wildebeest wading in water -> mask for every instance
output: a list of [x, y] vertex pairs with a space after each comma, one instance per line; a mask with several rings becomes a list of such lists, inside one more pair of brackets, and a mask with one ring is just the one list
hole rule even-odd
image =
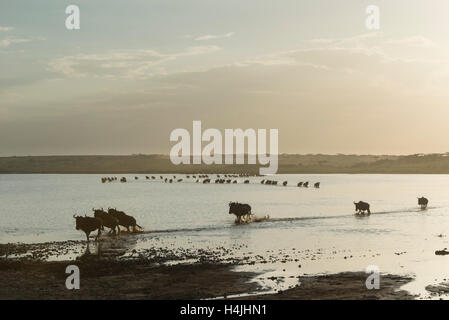
[[114, 234], [119, 233], [120, 233], [119, 220], [107, 212], [102, 209], [97, 209], [91, 208], [94, 213], [94, 217], [102, 220], [102, 223], [103, 227], [111, 228], [109, 233], [113, 232]]
[[114, 217], [118, 219], [119, 225], [120, 225], [126, 228], [129, 233], [130, 229], [128, 228], [132, 227], [132, 231], [135, 232], [137, 231], [136, 227], [139, 227], [140, 229], [144, 229], [136, 223], [136, 219], [133, 217], [128, 215], [122, 211], [117, 210], [114, 208], [108, 208], [108, 213], [112, 215]]
[[235, 214], [237, 217], [235, 223], [240, 223], [245, 222], [245, 221], [251, 214], [251, 206], [247, 204], [243, 204], [236, 202], [230, 202], [229, 205], [229, 214]]
[[76, 230], [81, 230], [85, 232], [87, 238], [87, 242], [89, 242], [89, 236], [91, 232], [97, 230], [98, 228], [98, 233], [95, 239], [96, 240], [98, 240], [99, 236], [101, 235], [102, 223], [101, 219], [93, 217], [89, 217], [85, 216], [86, 217], [72, 215], [76, 220]]
[[422, 198], [418, 198], [418, 206], [419, 204], [422, 210], [423, 210], [427, 208], [428, 203], [428, 199], [424, 197], [420, 197]]
[[356, 214], [365, 214], [365, 211], [367, 211], [368, 216], [370, 213], [370, 205], [368, 203], [361, 201], [357, 202], [359, 203], [354, 202], [355, 207], [356, 211]]

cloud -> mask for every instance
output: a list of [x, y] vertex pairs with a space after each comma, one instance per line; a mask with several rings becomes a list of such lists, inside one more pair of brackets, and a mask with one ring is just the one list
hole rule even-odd
[[43, 37], [31, 37], [33, 38], [25, 37], [21, 37], [9, 36], [3, 39], [0, 39], [0, 47], [7, 48], [5, 47], [9, 47], [12, 45], [30, 42], [38, 40], [40, 41], [46, 39]]
[[1, 39], [0, 42], [0, 47], [8, 47], [15, 44], [22, 43], [30, 42], [33, 40], [29, 38], [28, 38], [6, 37], [8, 38]]
[[416, 47], [433, 48], [437, 47], [436, 43], [433, 41], [429, 39], [422, 36], [412, 36], [406, 38], [395, 40], [388, 40], [387, 39], [386, 44], [395, 45], [407, 46], [412, 47]]
[[9, 26], [0, 26], [0, 32], [5, 32], [9, 31], [14, 30], [14, 28]]
[[199, 36], [194, 39], [196, 41], [203, 41], [215, 39], [225, 38], [229, 38], [234, 35], [234, 32], [229, 32], [229, 33], [218, 35], [207, 35]]
[[49, 64], [50, 70], [54, 72], [60, 73], [68, 77], [84, 77], [89, 76], [107, 78], [142, 79], [146, 79], [152, 76], [169, 73], [168, 67], [170, 62], [184, 57], [208, 54], [221, 50], [216, 46], [198, 46], [194, 47], [190, 47], [181, 52], [170, 54], [161, 53], [154, 50], [147, 50], [143, 49], [137, 50], [116, 50], [105, 53], [95, 54], [80, 54], [54, 59]]
[[[397, 152], [394, 150], [415, 150], [415, 141], [439, 139], [449, 131], [445, 122], [446, 109], [445, 102], [449, 96], [446, 86], [449, 69], [449, 63], [437, 60], [433, 49], [423, 53], [408, 49], [411, 42], [403, 39], [388, 39], [370, 34], [341, 39], [313, 40], [287, 51], [278, 52], [223, 66], [195, 72], [179, 72], [179, 67], [190, 63], [191, 57], [197, 57], [202, 66], [203, 55], [220, 49], [214, 46], [192, 47], [171, 54], [150, 50], [119, 50], [93, 54], [80, 54], [57, 59], [52, 62], [55, 71], [70, 77], [89, 76], [118, 78], [147, 79], [128, 84], [124, 81], [101, 82], [100, 88], [83, 79], [72, 79], [73, 84], [82, 83], [93, 91], [84, 93], [82, 98], [72, 99], [71, 95], [85, 89], [77, 86], [75, 92], [66, 89], [72, 82], [60, 81], [43, 85], [34, 91], [40, 93], [21, 97], [23, 90], [10, 90], [7, 114], [9, 122], [0, 127], [4, 136], [12, 136], [11, 146], [20, 145], [21, 129], [26, 119], [31, 119], [26, 142], [41, 152], [52, 145], [62, 152], [69, 146], [77, 146], [81, 135], [86, 142], [82, 147], [93, 152], [106, 152], [126, 146], [127, 150], [165, 150], [170, 128], [190, 126], [193, 119], [202, 119], [205, 126], [219, 128], [281, 128], [280, 147], [284, 152], [375, 152]], [[145, 134], [135, 128], [145, 128]], [[35, 118], [42, 119], [42, 123], [36, 122]], [[149, 78], [150, 73], [157, 76]], [[46, 95], [41, 92], [55, 93]], [[49, 129], [48, 135], [42, 134]]]

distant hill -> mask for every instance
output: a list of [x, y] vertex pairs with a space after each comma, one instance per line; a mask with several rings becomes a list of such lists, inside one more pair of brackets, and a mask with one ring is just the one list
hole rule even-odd
[[[260, 165], [173, 165], [167, 155], [130, 155], [122, 156], [94, 155], [92, 156], [36, 156], [14, 157], [0, 157], [0, 173], [95, 173], [108, 174], [131, 173], [240, 173], [258, 174]], [[278, 173], [445, 173], [449, 174], [449, 153], [443, 154], [419, 154], [402, 156], [386, 155], [327, 155], [321, 154], [305, 155], [285, 154], [279, 155], [279, 166]]]

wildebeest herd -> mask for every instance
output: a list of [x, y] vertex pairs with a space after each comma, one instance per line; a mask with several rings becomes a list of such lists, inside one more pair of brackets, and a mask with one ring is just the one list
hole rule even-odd
[[[209, 184], [213, 182], [216, 184], [235, 184], [239, 183], [238, 180], [232, 178], [237, 178], [257, 176], [258, 175], [242, 174], [216, 174], [216, 179], [212, 179], [212, 175], [204, 174], [198, 174], [196, 175], [186, 175], [186, 182], [190, 179], [196, 183]], [[175, 177], [177, 176], [175, 175], [167, 177], [159, 176], [159, 180], [161, 180], [166, 183], [179, 183], [184, 181], [184, 179]], [[274, 180], [264, 179], [260, 181], [260, 184], [271, 185], [278, 185], [278, 181]], [[108, 182], [112, 182], [117, 181], [117, 177], [102, 177], [101, 179], [102, 183]], [[309, 181], [304, 182], [299, 182], [295, 185], [298, 187], [309, 188]], [[145, 180], [157, 180], [156, 176], [145, 176]], [[312, 185], [316, 188], [320, 188], [320, 182], [317, 182]], [[127, 182], [126, 177], [122, 177], [119, 182]], [[281, 183], [283, 187], [288, 185], [288, 181], [284, 181]], [[250, 180], [247, 179], [243, 181], [243, 184], [250, 184]], [[137, 180], [140, 178], [136, 175], [133, 180]]]
[[80, 230], [86, 233], [88, 243], [89, 241], [89, 235], [94, 231], [98, 230], [96, 241], [101, 234], [101, 231], [106, 227], [110, 229], [108, 233], [119, 234], [120, 232], [120, 226], [123, 226], [129, 232], [135, 232], [143, 228], [136, 223], [136, 219], [122, 211], [120, 211], [114, 208], [108, 208], [108, 211], [104, 211], [103, 209], [94, 209], [93, 207], [92, 211], [94, 212], [94, 217], [82, 216], [73, 216], [76, 220], [76, 230]]
[[[96, 239], [101, 235], [101, 231], [106, 227], [110, 229], [109, 234], [120, 234], [120, 226], [124, 227], [129, 232], [135, 232], [143, 228], [138, 225], [134, 217], [128, 215], [124, 212], [111, 207], [106, 211], [102, 209], [92, 209], [95, 217], [81, 216], [73, 216], [76, 220], [76, 229], [84, 231], [89, 242], [89, 234], [98, 229], [98, 233]], [[240, 224], [255, 221], [254, 215], [251, 211], [251, 205], [237, 202], [229, 202], [229, 214], [234, 214], [236, 217], [235, 223]], [[249, 177], [252, 175], [244, 174], [217, 174], [215, 180], [213, 180], [215, 184], [222, 184], [239, 183], [233, 178], [244, 177]], [[362, 201], [354, 202], [355, 208], [355, 214], [364, 216], [371, 214], [369, 203]], [[186, 175], [186, 179], [192, 179], [197, 183], [201, 182], [205, 184], [211, 183], [211, 177], [206, 174], [200, 174], [196, 175]], [[166, 183], [181, 182], [185, 180], [174, 175], [169, 177], [159, 176], [159, 179]], [[418, 204], [422, 210], [427, 209], [428, 199], [424, 197], [418, 197]], [[277, 180], [262, 179], [259, 184], [272, 185], [279, 185]], [[117, 181], [117, 177], [101, 177], [101, 183]], [[299, 182], [295, 186], [305, 188], [309, 188], [309, 181]], [[156, 176], [145, 176], [145, 180], [157, 180]], [[314, 188], [320, 188], [320, 181], [313, 184]], [[120, 182], [127, 182], [127, 178], [121, 177]], [[249, 184], [251, 180], [244, 180], [242, 184]], [[288, 181], [283, 181], [282, 186], [288, 186]], [[268, 220], [269, 216], [266, 217], [258, 220]], [[137, 175], [133, 179], [138, 180]]]

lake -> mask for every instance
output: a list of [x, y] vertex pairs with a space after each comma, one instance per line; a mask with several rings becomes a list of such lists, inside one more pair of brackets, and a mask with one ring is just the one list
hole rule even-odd
[[[186, 247], [191, 246], [208, 248], [245, 245], [240, 254], [265, 254], [271, 252], [279, 256], [301, 251], [305, 258], [300, 270], [305, 273], [316, 273], [363, 270], [369, 265], [377, 265], [381, 271], [415, 275], [417, 280], [407, 287], [409, 291], [422, 293], [423, 284], [449, 278], [449, 265], [445, 257], [434, 255], [435, 251], [448, 247], [449, 207], [449, 175], [389, 175], [339, 174], [275, 175], [268, 179], [289, 182], [287, 187], [259, 184], [265, 177], [235, 178], [238, 184], [214, 184], [215, 175], [211, 175], [212, 184], [195, 183], [194, 179], [176, 174], [183, 182], [165, 183], [155, 173], [157, 180], [146, 180], [143, 174], [136, 181], [133, 175], [116, 175], [127, 177], [128, 183], [112, 182], [101, 184], [101, 175], [16, 174], [0, 175], [0, 243], [19, 242], [26, 243], [85, 239], [85, 235], [75, 229], [74, 215], [92, 215], [92, 209], [114, 207], [135, 217], [146, 232], [138, 236], [136, 248], [153, 245], [152, 240], [156, 236], [172, 246]], [[235, 216], [227, 214], [229, 201], [248, 203], [257, 216], [270, 215], [269, 221], [244, 225], [234, 225]], [[372, 215], [364, 217], [355, 217], [353, 201], [360, 200], [370, 203]], [[298, 269], [298, 263], [285, 263], [264, 268], [282, 269], [287, 274]], [[299, 188], [295, 185], [300, 181], [321, 182], [321, 188]], [[422, 195], [429, 199], [428, 210], [420, 210], [416, 199]], [[251, 180], [249, 184], [242, 184], [245, 179]]]

